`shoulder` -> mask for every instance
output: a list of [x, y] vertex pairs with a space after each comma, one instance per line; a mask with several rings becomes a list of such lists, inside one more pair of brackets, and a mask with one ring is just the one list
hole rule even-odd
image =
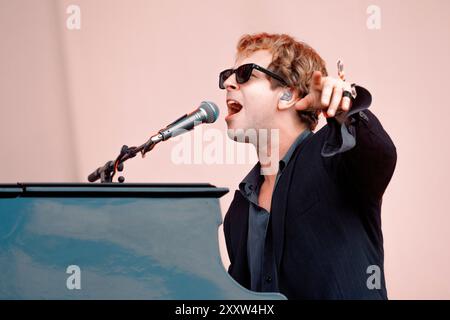
[[321, 149], [328, 135], [329, 129], [328, 125], [325, 125], [317, 131], [312, 133], [309, 137], [305, 139], [305, 140], [295, 152], [295, 159], [302, 155], [304, 159], [306, 156], [310, 157], [321, 156]]

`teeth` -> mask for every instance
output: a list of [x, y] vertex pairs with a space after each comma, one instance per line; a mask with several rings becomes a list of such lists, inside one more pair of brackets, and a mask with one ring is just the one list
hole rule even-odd
[[242, 109], [242, 105], [239, 103], [235, 101], [229, 101], [228, 103], [228, 107], [231, 109], [238, 111], [240, 111]]

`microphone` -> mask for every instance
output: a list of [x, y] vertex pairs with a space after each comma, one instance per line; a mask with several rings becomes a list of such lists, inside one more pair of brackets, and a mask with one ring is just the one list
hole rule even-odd
[[[124, 168], [122, 163], [128, 159], [133, 158], [138, 152], [142, 152], [142, 158], [149, 151], [153, 149], [157, 143], [164, 141], [193, 129], [196, 126], [202, 123], [212, 123], [216, 121], [219, 115], [219, 109], [215, 103], [208, 101], [203, 101], [197, 109], [188, 114], [184, 115], [162, 129], [158, 131], [158, 133], [154, 135], [144, 144], [138, 147], [133, 147], [123, 146], [119, 155], [115, 161], [109, 161], [102, 167], [98, 168], [88, 176], [88, 181], [93, 182], [101, 178], [102, 182], [111, 182], [117, 167], [120, 172]], [[123, 182], [124, 178], [119, 176], [119, 182]]]
[[158, 131], [158, 134], [150, 138], [152, 142], [157, 143], [161, 141], [165, 141], [173, 137], [181, 134], [193, 129], [196, 126], [203, 123], [212, 123], [216, 121], [219, 115], [219, 109], [215, 103], [208, 101], [203, 101], [197, 109], [188, 114], [184, 115], [162, 129]]

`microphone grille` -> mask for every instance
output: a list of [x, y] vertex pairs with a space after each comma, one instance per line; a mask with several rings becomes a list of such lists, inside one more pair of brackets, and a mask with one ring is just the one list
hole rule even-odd
[[212, 123], [216, 121], [219, 116], [219, 110], [218, 106], [214, 103], [209, 101], [203, 101], [200, 106], [206, 113], [207, 114], [206, 123]]

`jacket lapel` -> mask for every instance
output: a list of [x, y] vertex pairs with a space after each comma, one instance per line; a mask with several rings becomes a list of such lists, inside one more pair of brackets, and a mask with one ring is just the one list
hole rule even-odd
[[271, 230], [273, 234], [273, 247], [277, 269], [279, 271], [284, 246], [285, 218], [287, 209], [288, 195], [290, 188], [291, 180], [297, 159], [301, 151], [314, 134], [310, 134], [296, 149], [291, 159], [284, 170], [275, 188], [274, 193], [272, 198], [270, 220], [271, 226]]
[[239, 190], [236, 190], [235, 195], [235, 201], [233, 201], [233, 209], [235, 211], [233, 215], [236, 219], [233, 223], [233, 228], [237, 231], [232, 233], [232, 241], [235, 245], [236, 250], [235, 255], [235, 260], [233, 264], [233, 270], [231, 270], [231, 275], [242, 285], [248, 289], [250, 289], [250, 276], [248, 262], [247, 252], [248, 230], [248, 226], [249, 206], [248, 201], [244, 198]]

